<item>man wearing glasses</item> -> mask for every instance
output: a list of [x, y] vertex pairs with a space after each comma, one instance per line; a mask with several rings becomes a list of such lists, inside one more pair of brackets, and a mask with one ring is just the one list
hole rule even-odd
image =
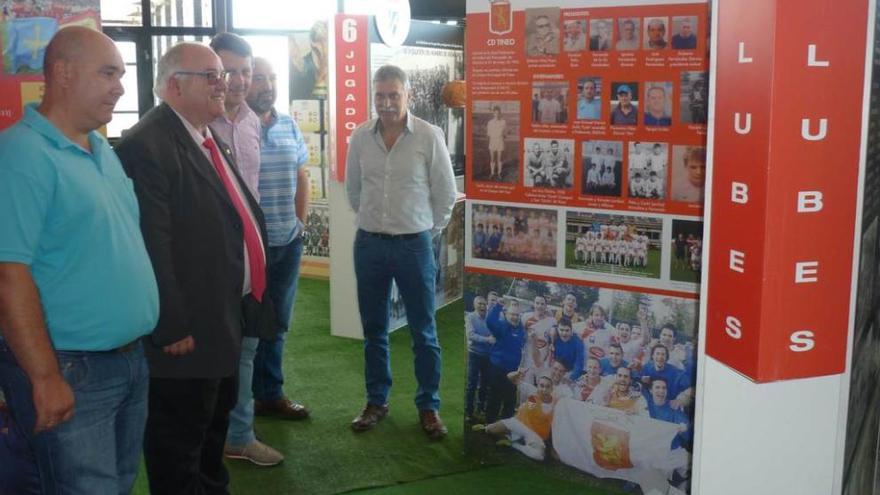
[[541, 14], [535, 17], [533, 21], [533, 29], [527, 41], [526, 50], [526, 55], [530, 57], [554, 55], [559, 55], [560, 45], [559, 35], [557, 30], [547, 15]]
[[192, 43], [181, 43], [171, 48], [158, 62], [155, 91], [163, 103], [149, 112], [129, 131], [116, 148], [126, 170], [133, 181], [141, 212], [141, 228], [158, 282], [160, 302], [159, 322], [145, 346], [150, 367], [149, 405], [144, 450], [151, 493], [226, 493], [229, 477], [222, 458], [230, 411], [237, 402], [237, 376], [244, 323], [249, 332], [260, 332], [259, 322], [271, 324], [270, 305], [262, 304], [266, 287], [266, 230], [260, 208], [237, 171], [231, 150], [207, 126], [223, 114], [229, 76], [217, 55], [207, 47]]

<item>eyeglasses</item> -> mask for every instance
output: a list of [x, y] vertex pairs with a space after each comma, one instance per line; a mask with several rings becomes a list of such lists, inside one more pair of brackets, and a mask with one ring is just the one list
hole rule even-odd
[[208, 70], [210, 71], [197, 72], [193, 71], [180, 71], [174, 72], [173, 76], [183, 75], [198, 76], [205, 77], [208, 84], [213, 86], [219, 84], [220, 80], [228, 84], [231, 73], [228, 71], [215, 72], [217, 71]]
[[551, 26], [551, 24], [547, 23], [542, 23], [540, 24], [536, 24], [536, 27], [540, 29], [543, 28], [550, 28]]

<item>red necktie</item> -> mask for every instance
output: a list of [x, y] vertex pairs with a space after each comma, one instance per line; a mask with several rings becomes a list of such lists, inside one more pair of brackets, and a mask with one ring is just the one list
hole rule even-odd
[[251, 280], [251, 292], [257, 301], [261, 301], [266, 287], [265, 258], [257, 227], [251, 219], [247, 208], [244, 204], [241, 196], [236, 189], [220, 155], [215, 141], [209, 137], [203, 142], [203, 146], [209, 150], [214, 167], [220, 178], [240, 218], [243, 228], [245, 245], [248, 254]]

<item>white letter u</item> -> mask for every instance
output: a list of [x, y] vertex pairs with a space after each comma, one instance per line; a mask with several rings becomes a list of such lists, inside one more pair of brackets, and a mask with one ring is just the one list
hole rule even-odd
[[811, 119], [802, 119], [802, 126], [801, 133], [803, 138], [808, 141], [819, 141], [825, 138], [827, 134], [827, 119], [824, 118], [819, 120], [819, 130], [817, 134], [811, 134], [810, 128], [811, 128]]
[[737, 112], [735, 115], [735, 131], [739, 134], [745, 135], [749, 133], [751, 128], [751, 114], [746, 112], [745, 117], [745, 125], [743, 128], [741, 125], [741, 114]]

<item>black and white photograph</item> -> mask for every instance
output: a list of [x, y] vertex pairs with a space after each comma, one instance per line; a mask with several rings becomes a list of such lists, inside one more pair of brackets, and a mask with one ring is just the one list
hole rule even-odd
[[703, 204], [704, 196], [706, 173], [706, 148], [701, 146], [686, 145], [674, 145], [672, 150], [671, 199], [673, 201]]
[[619, 51], [633, 51], [641, 48], [640, 40], [641, 38], [641, 19], [636, 17], [624, 17], [617, 20], [617, 32], [615, 45], [615, 49]]
[[666, 199], [667, 183], [667, 173], [669, 148], [667, 143], [655, 142], [644, 142], [634, 141], [629, 143], [628, 158], [628, 185], [629, 197], [660, 200]]
[[565, 124], [568, 120], [569, 85], [565, 82], [534, 82], [532, 85], [532, 122], [542, 124]]
[[[696, 300], [631, 291], [466, 272], [464, 294], [468, 340], [465, 443], [468, 450], [476, 452], [484, 462], [543, 462], [599, 477], [625, 480], [635, 485], [634, 493], [684, 493], [688, 491], [693, 434], [698, 306]], [[490, 382], [484, 376], [499, 377]]]
[[526, 187], [563, 189], [569, 189], [573, 187], [574, 147], [574, 140], [568, 139], [536, 138], [525, 138], [524, 143], [524, 183]]
[[[464, 75], [463, 60], [463, 50], [405, 45], [394, 48], [389, 47], [383, 43], [370, 43], [371, 70], [375, 71], [381, 66], [387, 64], [397, 65], [405, 71], [410, 82], [409, 101], [409, 111], [416, 116], [443, 129], [447, 139], [447, 146], [453, 158], [459, 149], [463, 149], [463, 119], [454, 117], [454, 111], [445, 105], [441, 96], [444, 85], [451, 80], [462, 79]], [[374, 105], [370, 105], [372, 116], [376, 117]]]
[[614, 141], [594, 140], [581, 142], [582, 158], [581, 193], [585, 195], [591, 195], [615, 197], [620, 197], [622, 188], [623, 176], [623, 158], [624, 150], [622, 141]]
[[709, 78], [707, 72], [701, 72], [685, 71], [681, 73], [681, 86], [679, 97], [679, 115], [681, 123], [688, 124], [706, 124], [708, 111], [708, 84]]
[[549, 266], [555, 266], [557, 254], [557, 211], [553, 209], [514, 207], [480, 204], [473, 204], [471, 216], [471, 253], [474, 258]]
[[525, 50], [526, 57], [538, 57], [555, 56], [560, 53], [560, 17], [561, 11], [557, 6], [547, 8], [525, 8], [526, 37]]
[[473, 165], [472, 176], [474, 180], [507, 183], [515, 183], [519, 182], [520, 158], [520, 102], [499, 100], [474, 100], [472, 107], [470, 132], [473, 138]]
[[647, 216], [617, 215], [569, 211], [566, 216], [565, 261], [566, 268], [613, 275], [635, 276], [655, 279], [660, 277], [663, 223], [661, 218]]
[[613, 19], [608, 18], [606, 19], [592, 19], [589, 21], [590, 27], [590, 51], [608, 51], [612, 49], [612, 43]]

